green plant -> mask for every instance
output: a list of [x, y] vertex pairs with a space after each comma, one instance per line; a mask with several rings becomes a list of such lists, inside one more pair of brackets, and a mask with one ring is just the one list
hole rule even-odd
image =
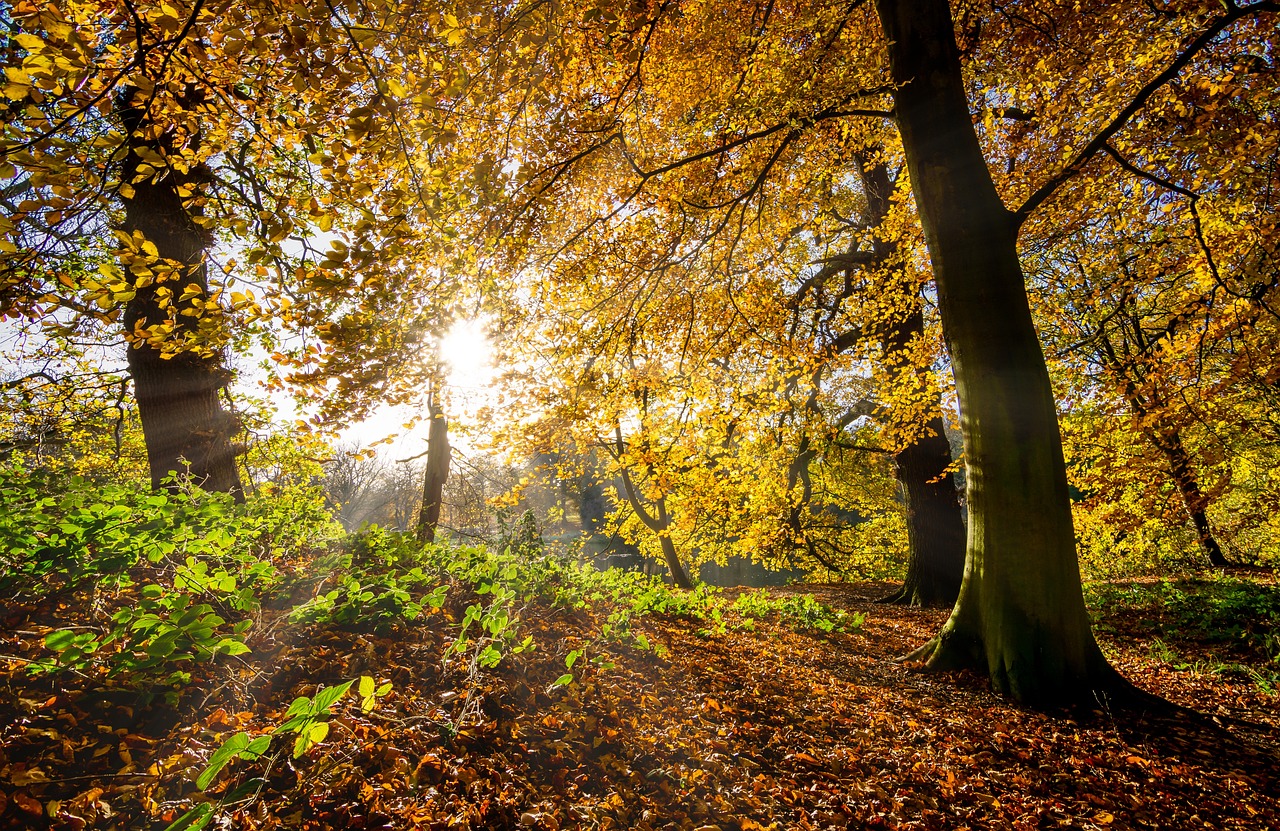
[[319, 510], [319, 494], [295, 487], [238, 506], [227, 494], [210, 494], [188, 487], [158, 493], [140, 485], [92, 482], [87, 479], [29, 472], [11, 467], [0, 470], [0, 588], [19, 598], [29, 599], [87, 589], [96, 600], [88, 607], [96, 626], [87, 631], [82, 620], [49, 633], [44, 640], [53, 657], [30, 664], [33, 673], [103, 668], [109, 676], [132, 686], [180, 685], [190, 680], [192, 665], [249, 651], [245, 635], [263, 602], [284, 586], [290, 576], [276, 563], [287, 549], [295, 555], [330, 538], [333, 525]]
[[[236, 762], [255, 762], [269, 757], [273, 763], [279, 752], [272, 754], [271, 749], [277, 739], [293, 736], [292, 757], [298, 759], [324, 740], [329, 734], [329, 720], [334, 706], [356, 684], [361, 712], [370, 713], [376, 706], [378, 700], [390, 692], [392, 685], [389, 681], [378, 686], [371, 676], [362, 676], [356, 681], [347, 681], [331, 687], [321, 687], [313, 697], [297, 697], [284, 714], [284, 720], [269, 732], [254, 737], [246, 732], [239, 732], [226, 739], [210, 757], [193, 782], [200, 791], [206, 791], [224, 769]], [[266, 781], [262, 778], [253, 778], [224, 795], [218, 803], [203, 802], [196, 804], [167, 827], [165, 831], [197, 831], [207, 826], [216, 816], [219, 808], [253, 799]]]
[[166, 590], [157, 584], [142, 588], [139, 605], [123, 607], [111, 616], [112, 626], [104, 637], [72, 630], [57, 630], [46, 635], [45, 646], [56, 655], [56, 660], [33, 663], [29, 668], [36, 673], [63, 669], [85, 670], [109, 646], [118, 645], [106, 661], [109, 675], [134, 682], [160, 677], [164, 685], [179, 685], [191, 681], [186, 665], [211, 660], [219, 654], [233, 656], [250, 652], [242, 637], [252, 622], [244, 619], [232, 625], [215, 613], [209, 603], [194, 603], [191, 595]]
[[865, 621], [865, 614], [851, 613], [829, 607], [807, 594], [790, 595], [777, 598], [772, 597], [767, 590], [761, 589], [753, 592], [744, 592], [734, 602], [731, 609], [742, 616], [744, 625], [754, 627], [754, 620], [778, 614], [780, 621], [797, 629], [811, 629], [826, 633], [837, 632], [850, 632], [858, 630]]

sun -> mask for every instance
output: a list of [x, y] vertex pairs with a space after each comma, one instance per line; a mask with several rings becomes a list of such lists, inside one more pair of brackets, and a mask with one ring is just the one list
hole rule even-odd
[[465, 394], [482, 392], [490, 387], [493, 378], [492, 347], [486, 331], [486, 322], [482, 318], [457, 321], [439, 342], [440, 358], [448, 367], [448, 384], [452, 391]]

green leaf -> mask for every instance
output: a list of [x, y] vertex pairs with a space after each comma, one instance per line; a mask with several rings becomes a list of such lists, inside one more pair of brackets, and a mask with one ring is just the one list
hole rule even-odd
[[348, 681], [332, 687], [322, 688], [315, 695], [313, 700], [314, 712], [319, 713], [327, 712], [329, 707], [338, 701], [350, 688], [355, 681]]
[[312, 708], [312, 699], [304, 696], [295, 699], [291, 704], [284, 714], [286, 717], [298, 715], [309, 712], [315, 712]]
[[359, 678], [358, 687], [358, 693], [361, 698], [367, 699], [373, 695], [375, 688], [375, 683], [372, 677], [366, 675]]
[[321, 741], [328, 735], [329, 727], [328, 722], [313, 722], [301, 732], [295, 741], [293, 757], [298, 758], [308, 751], [312, 746]]
[[551, 686], [554, 687], [565, 686], [573, 681], [573, 675], [570, 673], [565, 673], [555, 680]]
[[46, 635], [45, 640], [45, 646], [51, 650], [57, 652], [61, 652], [72, 646], [76, 638], [76, 633], [71, 630], [57, 630]]
[[223, 768], [239, 756], [241, 752], [251, 745], [249, 734], [241, 732], [226, 740], [220, 748], [214, 752], [205, 768], [196, 779], [196, 785], [201, 791], [205, 790]]
[[218, 644], [217, 649], [227, 655], [232, 656], [244, 654], [251, 652], [250, 648], [242, 642], [231, 638], [222, 638]]
[[241, 758], [251, 761], [260, 757], [268, 750], [272, 740], [272, 736], [263, 734], [253, 739], [241, 752]]
[[322, 742], [327, 736], [331, 726], [326, 722], [316, 722], [308, 729], [307, 734], [312, 744]]
[[165, 831], [196, 831], [205, 827], [212, 818], [214, 810], [212, 805], [208, 803], [202, 803], [195, 806], [166, 827]]

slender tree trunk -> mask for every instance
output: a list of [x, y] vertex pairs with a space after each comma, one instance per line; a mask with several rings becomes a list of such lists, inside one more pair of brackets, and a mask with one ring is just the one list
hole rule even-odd
[[1188, 515], [1196, 532], [1199, 544], [1212, 566], [1221, 568], [1231, 566], [1213, 534], [1207, 515], [1209, 500], [1200, 488], [1191, 459], [1177, 431], [1166, 434], [1153, 430], [1147, 430], [1148, 438], [1164, 456], [1169, 465], [1171, 476], [1179, 492]]
[[669, 533], [670, 519], [666, 509], [665, 498], [660, 498], [656, 504], [657, 518], [660, 530], [655, 531], [658, 535], [661, 549], [673, 582], [679, 587], [685, 589], [695, 588], [692, 581], [679, 559], [674, 543]]
[[[1132, 411], [1142, 425], [1142, 433], [1164, 457], [1169, 466], [1171, 476], [1178, 490], [1197, 535], [1198, 542], [1213, 567], [1223, 568], [1231, 566], [1214, 536], [1207, 515], [1209, 501], [1200, 488], [1192, 461], [1182, 442], [1180, 433], [1175, 430], [1166, 433], [1155, 427], [1148, 426], [1151, 413], [1159, 408], [1159, 399], [1152, 400], [1139, 389], [1139, 385], [1117, 353], [1109, 337], [1103, 334], [1097, 339], [1101, 348], [1098, 356], [1117, 378], [1121, 380], [1124, 396]], [[1149, 341], [1138, 344], [1144, 354], [1149, 352]], [[1141, 331], [1141, 323], [1135, 317], [1133, 321], [1134, 331]]]
[[433, 542], [440, 518], [443, 500], [443, 488], [448, 476], [450, 464], [451, 450], [448, 440], [447, 421], [439, 408], [432, 404], [430, 408], [430, 421], [428, 437], [428, 453], [422, 493], [422, 502], [415, 531], [418, 539], [423, 542]]
[[1100, 689], [1115, 689], [1121, 682], [1095, 644], [1083, 600], [1063, 457], [1050, 381], [1030, 313], [1016, 247], [1016, 227], [994, 188], [972, 125], [947, 0], [876, 0], [887, 39], [897, 119], [938, 288], [941, 315], [956, 378], [967, 461], [968, 545], [965, 575], [957, 605], [936, 638], [913, 654], [935, 669], [970, 667], [987, 672], [996, 691], [1025, 703], [1041, 705], [1087, 701]]
[[[929, 403], [932, 413], [925, 434], [893, 456], [893, 471], [904, 495], [908, 537], [908, 570], [903, 586], [882, 601], [917, 606], [953, 606], [958, 596], [963, 577], [965, 554], [965, 526], [951, 468], [951, 447], [946, 438], [940, 399], [936, 395]], [[881, 335], [883, 353], [888, 364], [901, 373], [912, 373], [917, 387], [928, 388], [927, 371], [908, 355], [912, 343], [924, 336], [924, 318], [921, 296], [914, 289], [910, 296], [912, 305], [904, 316], [896, 316]], [[871, 164], [859, 157], [861, 178], [867, 202], [865, 219], [871, 227], [882, 227], [889, 217], [893, 187], [886, 164]], [[875, 240], [875, 253], [881, 262], [892, 261], [898, 246], [891, 240]]]
[[128, 342], [127, 359], [139, 409], [153, 486], [159, 488], [170, 473], [184, 474], [203, 488], [243, 496], [231, 438], [240, 429], [237, 419], [223, 409], [219, 395], [230, 379], [220, 352], [209, 347], [202, 331], [203, 303], [208, 301], [206, 253], [213, 239], [197, 222], [201, 211], [183, 191], [198, 190], [207, 171], [200, 165], [183, 174], [172, 168], [141, 176], [141, 164], [175, 151], [174, 136], [149, 121], [135, 99], [141, 94], [130, 88], [118, 98], [117, 111], [128, 134], [129, 151], [122, 166], [125, 217], [122, 231], [155, 246], [154, 253], [143, 247], [124, 256], [124, 272], [135, 294], [125, 305], [123, 321]]
[[656, 503], [654, 515], [649, 514], [642, 503], [629, 474], [624, 468], [620, 472], [627, 500], [641, 522], [657, 536], [669, 573], [674, 584], [682, 589], [693, 589], [694, 585], [679, 559], [678, 553], [670, 534], [670, 517], [666, 507], [665, 498], [659, 498]]

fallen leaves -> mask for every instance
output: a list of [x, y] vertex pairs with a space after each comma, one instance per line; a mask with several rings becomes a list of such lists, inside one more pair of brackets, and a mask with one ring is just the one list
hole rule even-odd
[[[477, 676], [440, 668], [440, 651], [450, 638], [440, 615], [390, 638], [320, 626], [276, 635], [276, 650], [261, 648], [235, 673], [228, 667], [211, 693], [190, 695], [175, 715], [85, 681], [57, 692], [11, 663], [0, 703], [0, 826], [80, 829], [130, 827], [179, 818], [191, 805], [193, 779], [229, 736], [269, 732], [293, 698], [339, 682], [375, 655], [384, 694], [363, 707], [358, 695], [332, 717], [325, 740], [291, 765], [229, 767], [209, 791], [224, 797], [248, 775], [260, 776], [260, 798], [224, 810], [230, 828], [297, 828], [722, 829], [889, 828], [1191, 827], [1210, 820], [1218, 828], [1257, 829], [1259, 817], [1280, 814], [1272, 756], [1243, 742], [1224, 755], [1225, 739], [1193, 724], [1041, 714], [1014, 709], [986, 691], [980, 679], [916, 672], [893, 660], [937, 627], [945, 613], [873, 604], [883, 586], [822, 585], [803, 588], [831, 606], [868, 615], [862, 632], [819, 637], [768, 624], [708, 635], [701, 623], [658, 615], [634, 622], [666, 655], [617, 644], [600, 664], [577, 663], [572, 683], [549, 688], [565, 667], [564, 654], [589, 640], [607, 612], [531, 610], [529, 627], [540, 646]], [[1119, 651], [1131, 676], [1177, 700], [1193, 674], [1135, 674], [1132, 653]], [[1275, 723], [1276, 703], [1251, 698], [1254, 721]], [[1238, 702], [1241, 692], [1220, 684], [1220, 696]]]

